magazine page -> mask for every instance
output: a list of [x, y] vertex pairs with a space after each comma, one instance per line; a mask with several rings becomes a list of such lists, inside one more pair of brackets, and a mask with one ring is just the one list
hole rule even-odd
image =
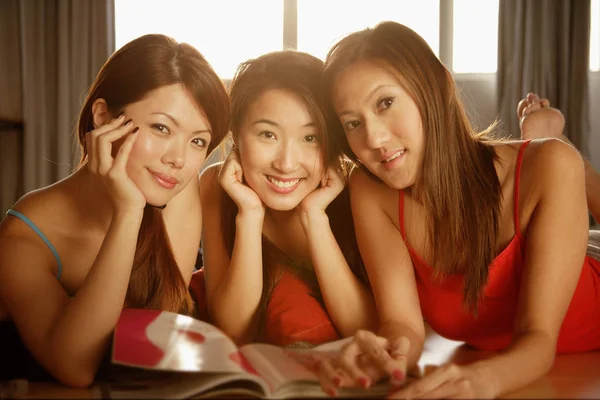
[[207, 372], [193, 373], [169, 372], [150, 370], [141, 370], [139, 374], [128, 375], [112, 381], [97, 382], [92, 388], [92, 398], [97, 399], [176, 399], [222, 397], [228, 397], [237, 396], [263, 398], [268, 397], [268, 389], [263, 381], [255, 376], [243, 373], [213, 373]]
[[[332, 342], [309, 349], [282, 348], [266, 344], [254, 344], [243, 346], [241, 351], [254, 368], [256, 373], [266, 380], [273, 398], [320, 397], [330, 397], [321, 388], [317, 375], [317, 364], [324, 359], [329, 359], [337, 355], [342, 346], [349, 339], [343, 339], [338, 341]], [[343, 397], [370, 397], [386, 395], [389, 391], [389, 382], [381, 382], [366, 390], [361, 388], [344, 388], [339, 391], [339, 395]]]
[[192, 372], [226, 372], [245, 373], [253, 371], [236, 346], [229, 338], [216, 327], [188, 316], [180, 315], [172, 312], [142, 309], [124, 309], [117, 323], [113, 340], [112, 361], [115, 364], [154, 370]]

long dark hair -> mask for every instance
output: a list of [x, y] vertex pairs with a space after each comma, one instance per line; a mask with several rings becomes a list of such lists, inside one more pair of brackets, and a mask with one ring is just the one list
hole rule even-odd
[[[226, 135], [229, 127], [229, 101], [225, 86], [203, 56], [193, 47], [163, 35], [153, 34], [143, 36], [128, 43], [113, 54], [101, 69], [89, 90], [80, 114], [77, 131], [82, 155], [79, 166], [83, 166], [88, 158], [84, 140], [86, 133], [94, 129], [92, 110], [93, 103], [100, 98], [106, 101], [109, 111], [114, 117], [127, 105], [141, 100], [151, 91], [164, 86], [174, 84], [183, 84], [200, 108], [204, 111], [211, 128], [211, 139], [207, 152], [212, 151]], [[138, 237], [133, 267], [125, 302], [132, 307], [162, 309], [190, 314], [193, 310], [193, 303], [175, 259], [160, 210], [146, 206]]]
[[[435, 55], [424, 39], [407, 27], [394, 22], [382, 22], [373, 28], [356, 32], [344, 38], [334, 45], [326, 58], [324, 78], [327, 94], [331, 96], [336, 77], [351, 64], [361, 60], [373, 62], [389, 70], [412, 97], [419, 109], [425, 134], [425, 146], [422, 169], [413, 190], [422, 200], [428, 215], [429, 241], [434, 247], [434, 262], [437, 279], [451, 273], [464, 273], [464, 292], [463, 301], [466, 307], [475, 312], [488, 276], [488, 267], [495, 256], [500, 214], [501, 189], [494, 165], [496, 155], [491, 143], [493, 126], [478, 134], [471, 126], [450, 73]], [[338, 122], [332, 125], [331, 135], [349, 158], [361, 165], [356, 155], [351, 150], [340, 122], [330, 104], [327, 112]]]
[[[328, 122], [323, 112], [325, 98], [322, 89], [323, 62], [314, 56], [302, 52], [285, 50], [269, 53], [241, 64], [236, 73], [231, 85], [230, 95], [231, 101], [231, 134], [237, 139], [243, 119], [253, 101], [266, 91], [273, 89], [283, 89], [296, 94], [304, 100], [314, 121], [321, 138], [320, 142], [325, 166], [337, 166], [347, 175], [349, 163], [343, 162], [341, 152], [329, 136]], [[350, 205], [348, 188], [345, 188], [342, 192], [328, 207], [326, 211], [329, 217], [332, 231], [351, 269], [368, 286], [368, 282], [356, 241]], [[278, 281], [282, 271], [280, 267], [289, 263], [291, 259], [272, 243], [263, 235], [262, 240], [263, 252], [263, 289], [258, 317], [262, 318], [271, 293]], [[235, 220], [238, 210], [233, 200], [222, 189], [221, 214], [225, 246], [230, 256], [233, 252], [236, 226]]]

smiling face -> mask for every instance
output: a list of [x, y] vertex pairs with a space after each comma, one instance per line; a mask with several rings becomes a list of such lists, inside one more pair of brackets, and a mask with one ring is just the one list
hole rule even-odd
[[397, 77], [384, 67], [375, 63], [364, 61], [359, 61], [349, 66], [335, 79], [332, 94], [332, 101], [351, 149], [368, 170], [393, 189], [401, 189], [409, 187], [415, 183], [421, 167], [424, 149], [424, 138], [421, 115], [413, 99], [400, 83]]
[[240, 154], [240, 158], [246, 182], [258, 195], [268, 208], [275, 210], [284, 211], [293, 209], [311, 192], [317, 188], [323, 175], [322, 153], [319, 145], [320, 137], [308, 107], [301, 97], [287, 90], [272, 89], [264, 92], [250, 105], [244, 115], [236, 141]]
[[[210, 126], [202, 110], [198, 107], [185, 87], [179, 84], [173, 84], [153, 90], [143, 100], [124, 106], [125, 119], [132, 119], [134, 127], [139, 127], [138, 137], [134, 144], [126, 167], [128, 175], [141, 190], [149, 204], [159, 206], [166, 204], [169, 200], [183, 189], [192, 179], [196, 179], [200, 169], [206, 157], [207, 149], [211, 139]], [[114, 146], [113, 152], [117, 152], [118, 146]]]

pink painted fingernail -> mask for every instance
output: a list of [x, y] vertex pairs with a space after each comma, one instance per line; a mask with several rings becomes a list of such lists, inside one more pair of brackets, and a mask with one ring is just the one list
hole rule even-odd
[[336, 396], [336, 392], [335, 389], [331, 388], [330, 388], [326, 390], [327, 394], [331, 397], [335, 397]]
[[333, 379], [333, 381], [334, 385], [338, 388], [342, 387], [341, 386], [342, 381], [341, 377], [337, 376]]
[[359, 380], [360, 385], [365, 389], [369, 387], [370, 381], [367, 377], [360, 377]]
[[393, 376], [396, 380], [401, 381], [402, 381], [405, 379], [405, 375], [401, 370], [397, 369], [396, 368], [393, 372]]

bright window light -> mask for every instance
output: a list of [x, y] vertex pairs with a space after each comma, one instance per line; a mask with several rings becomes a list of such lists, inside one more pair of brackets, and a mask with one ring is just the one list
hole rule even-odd
[[428, 42], [435, 54], [439, 56], [439, 0], [371, 0], [358, 2], [345, 0], [298, 0], [298, 49], [312, 54], [324, 60], [329, 49], [340, 39], [347, 34], [373, 26], [382, 21], [391, 20], [407, 25], [418, 33]]
[[590, 48], [590, 69], [593, 71], [600, 71], [600, 0], [592, 0], [591, 5], [591, 15]]
[[240, 1], [236, 0], [115, 0], [115, 29], [117, 49], [133, 39], [148, 33], [161, 33], [172, 37], [178, 41], [188, 43], [198, 49], [222, 79], [231, 79], [240, 63], [268, 52], [283, 49], [283, 0]]
[[498, 33], [499, 0], [453, 0], [453, 73], [495, 73], [497, 69]]

